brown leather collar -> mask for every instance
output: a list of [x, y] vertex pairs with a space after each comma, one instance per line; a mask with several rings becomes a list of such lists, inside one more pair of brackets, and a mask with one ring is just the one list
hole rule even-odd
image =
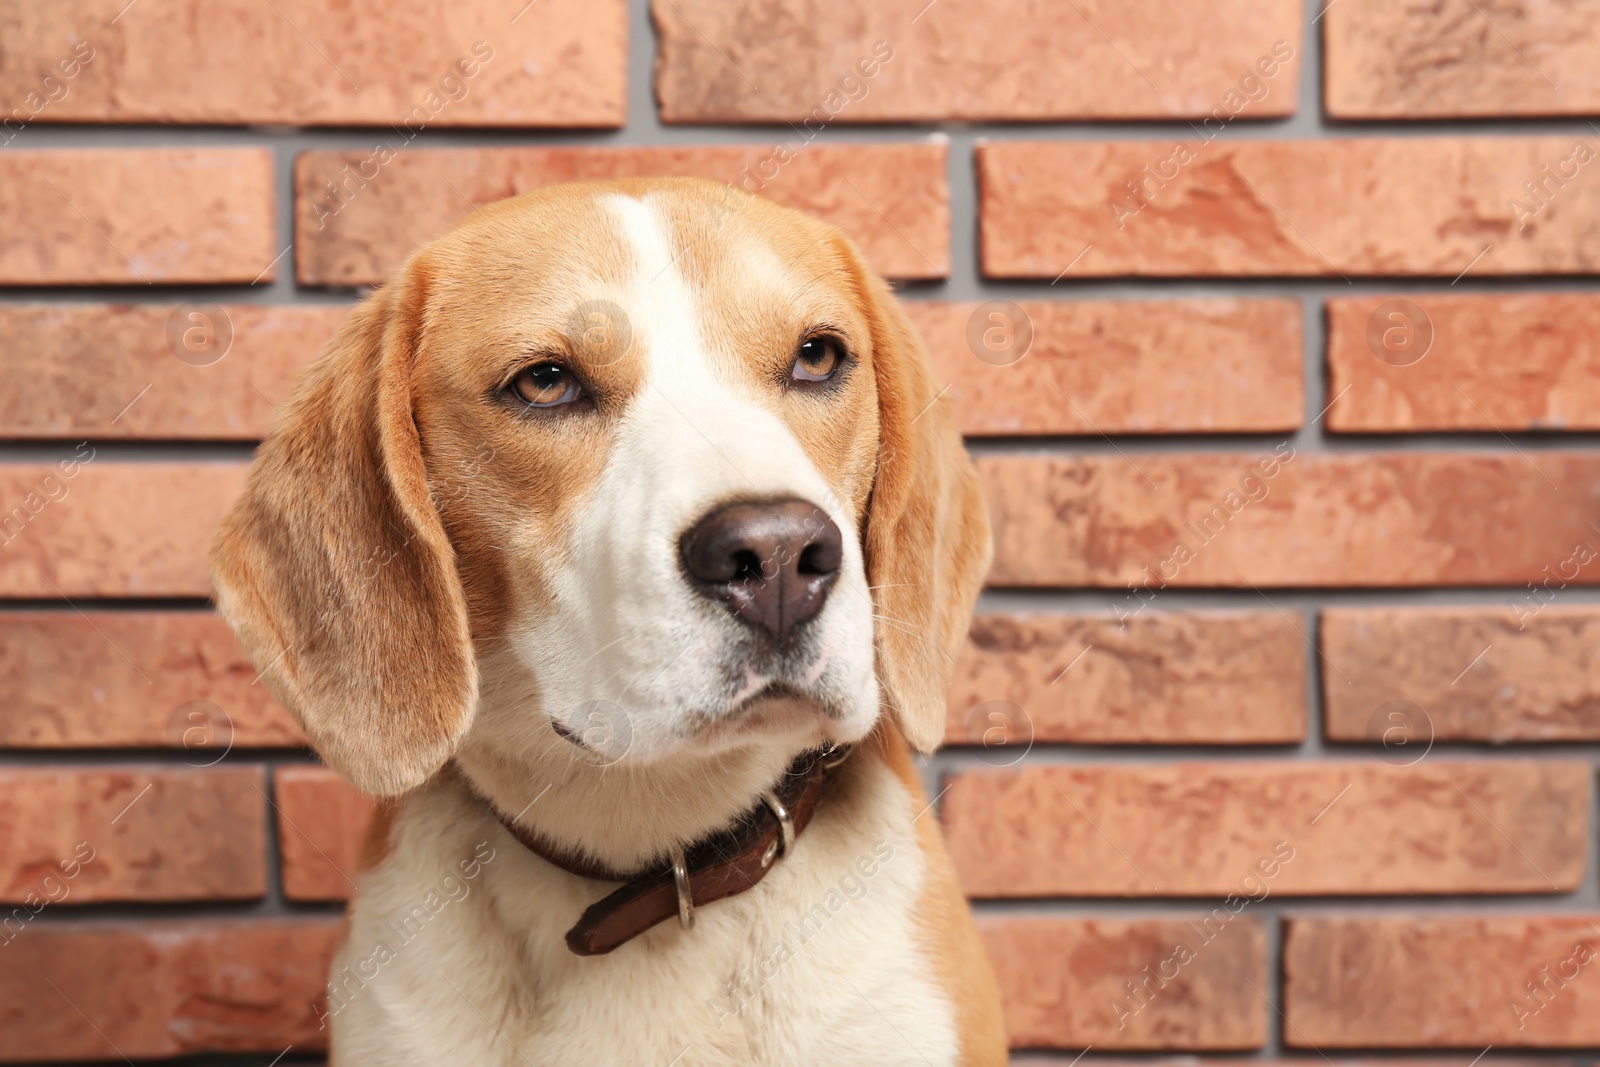
[[695, 908], [747, 891], [763, 879], [779, 857], [787, 855], [813, 815], [829, 772], [849, 757], [849, 747], [830, 747], [801, 753], [776, 785], [729, 827], [682, 850], [673, 849], [669, 859], [635, 875], [614, 871], [520, 826], [499, 811], [460, 775], [467, 788], [521, 844], [544, 860], [581, 878], [626, 883], [587, 909], [565, 938], [570, 950], [581, 957], [608, 953], [675, 914], [685, 929], [693, 929]]

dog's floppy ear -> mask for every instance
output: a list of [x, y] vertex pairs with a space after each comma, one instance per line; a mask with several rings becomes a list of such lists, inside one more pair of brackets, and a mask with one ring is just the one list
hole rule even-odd
[[476, 704], [477, 674], [463, 594], [451, 547], [430, 494], [412, 403], [412, 367], [426, 290], [426, 271], [415, 260], [396, 279], [355, 309], [305, 376], [282, 421], [259, 451], [245, 490], [224, 517], [211, 552], [211, 573], [219, 610], [241, 640], [276, 697], [296, 715], [319, 755], [358, 787], [376, 795], [395, 795], [422, 783], [448, 759], [469, 725]]
[[888, 286], [855, 256], [872, 330], [873, 366], [879, 405], [880, 443], [866, 524], [865, 551], [869, 583], [873, 590], [878, 674], [902, 733], [917, 751], [932, 752], [944, 738], [949, 680], [969, 628], [971, 612], [992, 558], [987, 510], [977, 476], [922, 345]]

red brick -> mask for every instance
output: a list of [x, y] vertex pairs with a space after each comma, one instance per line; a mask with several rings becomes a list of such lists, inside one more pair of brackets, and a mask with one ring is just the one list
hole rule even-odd
[[0, 250], [0, 285], [251, 283], [275, 278], [274, 198], [271, 151], [265, 148], [145, 149], [89, 149], [11, 150], [0, 154], [0, 228], [8, 235]]
[[[1588, 502], [1600, 495], [1600, 455], [1576, 452], [1337, 455], [1297, 455], [1264, 479], [1255, 464], [1272, 449], [1249, 455], [1145, 453], [1069, 457], [985, 456], [976, 461], [989, 498], [996, 559], [988, 580], [995, 586], [1093, 586], [1118, 588], [1116, 610], [1131, 612], [1159, 597], [1162, 585], [1189, 587], [1516, 585], [1540, 578], [1542, 567], [1559, 565], [1580, 541], [1600, 546]], [[1227, 521], [1202, 540], [1192, 529], [1215, 508]], [[1583, 585], [1600, 580], [1600, 568], [1586, 568], [1576, 578]], [[1181, 538], [1192, 555], [1185, 563], [1175, 549]]]
[[[1185, 137], [1131, 142], [998, 142], [978, 146], [982, 268], [989, 277], [1056, 277], [1070, 266], [1069, 277], [1160, 276], [1460, 276], [1591, 273], [1600, 268], [1600, 251], [1584, 236], [1600, 223], [1600, 182], [1571, 182], [1531, 221], [1512, 204], [1528, 181], [1572, 155], [1574, 136], [1325, 139], [1292, 141], [1214, 140], [1187, 133]], [[1172, 175], [1139, 209], [1125, 183], [1139, 178], [1145, 165]], [[1350, 210], [1355, 191], [1368, 210]]]
[[989, 760], [1004, 763], [1026, 751], [1027, 742], [1091, 744], [1287, 744], [1302, 741], [1306, 733], [1307, 655], [1305, 638], [1277, 613], [1263, 611], [1250, 613], [1149, 613], [1124, 620], [1044, 614], [977, 616], [953, 676], [945, 743], [986, 746]]
[[1343, 0], [1328, 7], [1324, 22], [1326, 105], [1330, 116], [1348, 119], [1383, 119], [1566, 115], [1591, 115], [1600, 110], [1600, 82], [1594, 73], [1600, 64], [1600, 42], [1592, 35], [1592, 13], [1583, 6], [1555, 3], [1482, 4], [1476, 0], [1438, 0], [1425, 4], [1395, 4], [1380, 0]]
[[1430, 295], [1341, 298], [1328, 301], [1330, 395], [1335, 397], [1326, 415], [1329, 429], [1345, 432], [1592, 430], [1600, 427], [1600, 296], [1576, 294]]
[[925, 341], [966, 435], [984, 435], [1288, 431], [1303, 422], [1301, 306], [1297, 300], [1176, 300], [1172, 301], [1026, 301], [1003, 308], [998, 302], [908, 302], [904, 305]]
[[[438, 126], [620, 126], [625, 119], [626, 14], [624, 0], [544, 0], [525, 9], [492, 0], [362, 0], [330, 6], [305, 0], [171, 0], [144, 4], [111, 20], [116, 9], [92, 0], [57, 0], [49, 5], [3, 0], [0, 18], [7, 26], [8, 55], [0, 71], [0, 99], [18, 102], [6, 132], [16, 136], [27, 122], [375, 125], [415, 131]], [[53, 76], [57, 101], [48, 101], [46, 76]], [[80, 32], [89, 49], [73, 52]]]
[[[1316, 1061], [1335, 1067], [1462, 1067], [1461, 1059], [1447, 1056], [1372, 1056], [1359, 1054], [1347, 1057], [1333, 1056]], [[1205, 1067], [1308, 1067], [1307, 1060], [1311, 1057], [1244, 1057], [1208, 1056], [1203, 1060]], [[1109, 1067], [1133, 1067], [1138, 1063], [1155, 1067], [1195, 1067], [1198, 1061], [1195, 1057], [1175, 1056], [1167, 1058], [1095, 1058]], [[1580, 1067], [1576, 1059], [1537, 1057], [1515, 1057], [1494, 1055], [1488, 1058], [1493, 1060], [1494, 1067]], [[1050, 1067], [1069, 1067], [1078, 1054], [1064, 1052], [1054, 1056], [1030, 1056], [1025, 1062], [1017, 1059], [1016, 1063], [1041, 1064]]]
[[[1118, 767], [1049, 767], [964, 773], [952, 779], [942, 807], [948, 846], [967, 893], [979, 897], [1305, 895], [1524, 893], [1570, 891], [1580, 883], [1589, 849], [1591, 770], [1584, 761], [1445, 762], [1436, 758], [1408, 766], [1363, 762], [1266, 764], [1219, 763]], [[1275, 848], [1293, 854], [1286, 863]]]
[[276, 1055], [292, 1044], [297, 1052], [323, 1048], [327, 1039], [314, 1006], [321, 999], [341, 926], [336, 918], [316, 918], [51, 924], [38, 921], [4, 948], [7, 966], [0, 969], [0, 1032], [5, 1033], [0, 1062], [169, 1057], [207, 1052], [260, 1052]]
[[189, 764], [209, 763], [231, 748], [301, 746], [306, 741], [291, 716], [272, 699], [255, 668], [224, 623], [210, 612], [61, 611], [0, 612], [0, 708], [0, 748], [41, 748], [181, 747], [190, 750]]
[[[1124, 4], [1035, 5], [1024, 0], [940, 0], [936, 7], [919, 0], [863, 6], [843, 0], [775, 0], [757, 5], [729, 5], [710, 0], [654, 0], [652, 10], [660, 41], [655, 84], [664, 122], [794, 122], [814, 133], [836, 122], [1206, 118], [1219, 108], [1221, 119], [1281, 117], [1295, 112], [1303, 8], [1292, 0], [1220, 0], [1200, 9], [1176, 0], [1145, 0]], [[1290, 57], [1286, 67], [1273, 59], [1273, 46], [1282, 42], [1280, 57]]]
[[[1324, 1061], [1332, 1067], [1463, 1067], [1459, 1058], [1437, 1057], [1376, 1057], [1360, 1055], [1352, 1057], [1329, 1057]], [[1307, 1058], [1295, 1057], [1286, 1058], [1207, 1056], [1204, 1061], [1205, 1067], [1308, 1067]], [[1156, 1067], [1195, 1067], [1197, 1060], [1191, 1057], [1174, 1056], [1170, 1058], [1111, 1059], [1097, 1057], [1098, 1063], [1111, 1067], [1134, 1067], [1137, 1063]], [[1493, 1056], [1493, 1067], [1578, 1067], [1578, 1061], [1572, 1059], [1533, 1057], [1522, 1058]], [[1021, 1063], [1047, 1065], [1051, 1067], [1070, 1067], [1079, 1053], [1062, 1053], [1056, 1056], [1031, 1056]]]
[[1368, 609], [1325, 609], [1322, 614], [1321, 648], [1336, 670], [1323, 671], [1326, 733], [1330, 740], [1384, 744], [1386, 731], [1401, 729], [1388, 739], [1399, 742], [1456, 741], [1600, 741], [1600, 609], [1541, 605], [1561, 594], [1557, 583], [1550, 593], [1513, 592], [1501, 605], [1452, 608]]
[[266, 890], [263, 775], [259, 765], [205, 768], [120, 767], [116, 768], [10, 767], [0, 772], [0, 902], [22, 903], [33, 897], [63, 903], [250, 899], [262, 896]]
[[[978, 925], [1002, 990], [1007, 1031], [1013, 1048], [1051, 1047], [1080, 1048], [1091, 1045], [1102, 1050], [1230, 1050], [1262, 1047], [1267, 1037], [1267, 1005], [1250, 984], [1264, 991], [1267, 984], [1265, 932], [1257, 920], [1244, 914], [1208, 934], [1180, 917], [1123, 921], [1040, 918], [981, 918]], [[1158, 972], [1182, 942], [1193, 956], [1166, 982]], [[1140, 989], [1144, 1004], [1130, 994], [1128, 982]]]
[[58, 465], [22, 464], [0, 466], [0, 597], [194, 597], [211, 595], [205, 560], [215, 526], [228, 503], [243, 489], [246, 466], [239, 463], [117, 463], [94, 458], [91, 450], [76, 451], [89, 462], [71, 460], [75, 450], [63, 449], [64, 462], [77, 462], [74, 477], [64, 479]]
[[[570, 181], [649, 176], [693, 176], [744, 185], [778, 202], [810, 212], [838, 226], [859, 243], [878, 271], [897, 278], [942, 278], [949, 272], [949, 217], [946, 142], [932, 139], [913, 143], [862, 145], [812, 145], [791, 158], [763, 188], [756, 188], [764, 162], [775, 157], [772, 143], [695, 147], [563, 148], [470, 148], [400, 151], [365, 182], [359, 173], [372, 152], [303, 152], [296, 160], [296, 258], [299, 282], [308, 285], [354, 286], [383, 282], [414, 247], [446, 232], [477, 207], [548, 185]], [[345, 181], [350, 191], [329, 193], [327, 183]]]
[[0, 306], [0, 333], [13, 340], [0, 355], [0, 368], [13, 387], [0, 397], [0, 436], [39, 438], [250, 440], [264, 436], [302, 368], [321, 350], [349, 309], [343, 306], [164, 304], [29, 304]]
[[363, 840], [376, 803], [324, 766], [281, 766], [274, 771], [275, 810], [284, 895], [292, 900], [344, 900], [352, 893]]
[[[1482, 1048], [1486, 1045], [1529, 1048], [1590, 1047], [1600, 1044], [1600, 983], [1593, 978], [1600, 955], [1600, 916], [1562, 916], [1298, 918], [1286, 924], [1284, 951], [1286, 1043], [1294, 1047]], [[1576, 947], [1587, 946], [1584, 964], [1572, 959]], [[1564, 964], [1570, 980], [1562, 983], [1557, 972]], [[1538, 998], [1530, 991], [1529, 982], [1543, 987]]]

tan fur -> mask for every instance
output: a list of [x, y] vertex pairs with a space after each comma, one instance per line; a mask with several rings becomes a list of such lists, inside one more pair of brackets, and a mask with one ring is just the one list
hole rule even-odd
[[[886, 286], [832, 227], [713, 183], [677, 179], [562, 185], [489, 207], [414, 255], [391, 282], [356, 309], [306, 377], [219, 532], [211, 560], [220, 609], [325, 760], [364, 790], [391, 798], [373, 818], [332, 995], [335, 1063], [666, 1063], [686, 1047], [692, 1063], [1004, 1062], [997, 995], [959, 889], [901, 739], [926, 752], [942, 739], [946, 679], [989, 559], [988, 526], [977, 481], [919, 342]], [[764, 697], [729, 711], [682, 680], [706, 675], [738, 688], [737, 625], [682, 591], [661, 544], [719, 500], [805, 494], [847, 532], [846, 570], [815, 630], [805, 695]], [[618, 868], [640, 867], [730, 822], [806, 747], [872, 732], [881, 690], [889, 714], [834, 784], [802, 846], [753, 891], [708, 908], [692, 933], [665, 923], [603, 959], [570, 956], [560, 935], [608, 886], [577, 879], [527, 853], [495, 823], [473, 792], [545, 836]], [[868, 886], [736, 1013], [713, 1008], [729, 978], [763, 962], [834, 885]], [[555, 358], [580, 370], [594, 402], [577, 413], [532, 416], [505, 402], [499, 386], [536, 358]], [[553, 727], [603, 695], [628, 700], [629, 749], [598, 764]], [[843, 338], [856, 362], [826, 393], [785, 386], [795, 344], [821, 325]], [[472, 864], [477, 874], [412, 948], [377, 967], [368, 956], [419, 898]], [[635, 338], [616, 358], [598, 362], [581, 346], [574, 311], [598, 300], [626, 308]]]
[[921, 753], [932, 752], [943, 740], [949, 682], [992, 551], [987, 515], [976, 472], [966, 455], [951, 413], [918, 338], [885, 283], [859, 263], [854, 275], [871, 315], [875, 351], [894, 354], [875, 368], [881, 420], [878, 465], [865, 537], [869, 568], [879, 606], [879, 672], [906, 738]]
[[930, 871], [916, 906], [916, 923], [920, 944], [932, 959], [938, 979], [957, 1012], [956, 1024], [961, 1043], [961, 1062], [972, 1066], [1007, 1063], [1005, 1029], [996, 979], [971, 920], [970, 911], [939, 833], [936, 815], [927, 807], [921, 783], [904, 741], [891, 730], [879, 730], [877, 738], [882, 758], [904, 785], [921, 815], [916, 824], [918, 842]]
[[362, 872], [379, 868], [393, 851], [394, 826], [400, 813], [400, 804], [395, 801], [380, 801], [373, 812], [364, 835], [356, 869]]
[[400, 280], [355, 310], [301, 384], [281, 427], [263, 444], [243, 495], [224, 517], [211, 558], [219, 609], [238, 634], [277, 696], [299, 719], [319, 754], [359, 787], [379, 795], [393, 795], [420, 784], [443, 764], [469, 727], [476, 698], [476, 674], [453, 548], [429, 499], [429, 486], [413, 416], [412, 367], [428, 277], [425, 261], [415, 258]]

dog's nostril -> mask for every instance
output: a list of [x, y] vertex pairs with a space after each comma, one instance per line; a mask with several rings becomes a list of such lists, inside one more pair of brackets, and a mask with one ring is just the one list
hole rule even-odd
[[842, 538], [836, 525], [811, 502], [794, 499], [768, 502], [748, 501], [726, 505], [709, 512], [684, 535], [679, 545], [685, 569], [696, 588], [723, 603], [738, 617], [768, 633], [780, 648], [786, 645], [796, 629], [819, 612], [828, 595], [842, 561]]
[[835, 538], [832, 544], [825, 542], [814, 542], [808, 545], [801, 551], [798, 562], [799, 569], [802, 574], [819, 575], [832, 574], [838, 570], [840, 563], [840, 546]]
[[760, 580], [763, 576], [761, 562], [754, 551], [735, 551], [732, 557], [733, 565], [733, 574], [732, 581], [744, 582]]

